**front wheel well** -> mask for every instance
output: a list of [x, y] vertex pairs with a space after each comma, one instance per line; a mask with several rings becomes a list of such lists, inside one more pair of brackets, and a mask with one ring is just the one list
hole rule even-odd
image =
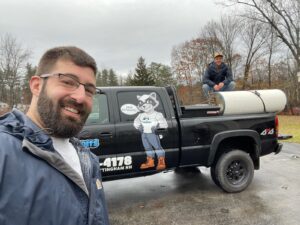
[[255, 169], [259, 169], [259, 154], [258, 147], [259, 147], [253, 138], [248, 136], [240, 136], [236, 137], [230, 137], [225, 139], [221, 141], [217, 147], [217, 151], [216, 151], [214, 159], [213, 164], [216, 164], [219, 158], [224, 152], [228, 152], [232, 150], [237, 149], [241, 150], [249, 154], [253, 162], [254, 166]]

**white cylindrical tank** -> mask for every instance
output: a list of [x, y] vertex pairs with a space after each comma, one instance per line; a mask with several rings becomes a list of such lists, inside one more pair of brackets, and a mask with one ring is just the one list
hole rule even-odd
[[241, 91], [219, 92], [215, 92], [216, 104], [220, 107], [220, 111], [223, 115], [244, 114], [257, 113], [278, 112], [282, 111], [285, 107], [287, 100], [286, 96], [284, 92], [278, 89], [273, 89], [269, 90], [257, 90]]

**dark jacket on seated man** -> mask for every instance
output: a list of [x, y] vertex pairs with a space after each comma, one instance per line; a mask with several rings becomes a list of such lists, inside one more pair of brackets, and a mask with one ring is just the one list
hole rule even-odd
[[231, 71], [227, 66], [226, 64], [222, 62], [222, 63], [218, 69], [217, 66], [215, 62], [211, 62], [213, 63], [210, 63], [206, 71], [205, 72], [203, 79], [203, 84], [207, 84], [211, 87], [222, 82], [225, 84], [223, 85], [228, 85], [233, 79]]
[[233, 79], [231, 70], [228, 68], [226, 64], [222, 62], [224, 56], [220, 53], [216, 53], [214, 57], [214, 61], [213, 62], [209, 64], [203, 76], [203, 84], [202, 88], [205, 96], [209, 98], [209, 92], [224, 91], [230, 91], [234, 90], [235, 86]]

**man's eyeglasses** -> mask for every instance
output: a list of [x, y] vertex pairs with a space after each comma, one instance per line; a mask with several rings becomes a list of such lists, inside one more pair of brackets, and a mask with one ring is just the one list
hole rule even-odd
[[43, 74], [39, 76], [42, 78], [47, 78], [53, 76], [58, 76], [60, 84], [68, 90], [70, 91], [74, 91], [79, 88], [80, 85], [83, 85], [87, 96], [92, 97], [97, 93], [97, 89], [94, 85], [90, 84], [84, 84], [78, 81], [75, 75], [71, 74], [55, 73], [53, 74]]

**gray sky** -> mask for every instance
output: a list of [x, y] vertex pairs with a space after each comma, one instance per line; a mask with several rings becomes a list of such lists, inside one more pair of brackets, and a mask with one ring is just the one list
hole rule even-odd
[[99, 69], [112, 68], [119, 73], [126, 74], [130, 71], [134, 71], [138, 59], [141, 55], [146, 59], [146, 63], [157, 62], [170, 65], [172, 47], [197, 36], [202, 26], [210, 20], [220, 18], [222, 9], [214, 4], [214, 0], [0, 0], [0, 35], [7, 33], [12, 35], [25, 46], [33, 51], [31, 62], [35, 66], [45, 50], [55, 46], [68, 45], [75, 45], [87, 51], [96, 59]]

